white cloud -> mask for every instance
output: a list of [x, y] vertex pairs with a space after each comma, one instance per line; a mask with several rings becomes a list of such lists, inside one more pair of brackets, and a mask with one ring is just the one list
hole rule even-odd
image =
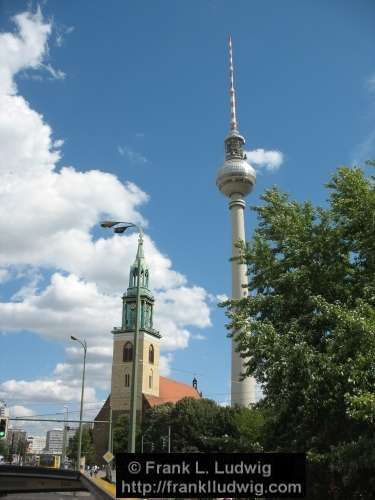
[[191, 337], [192, 339], [197, 340], [206, 340], [207, 338], [207, 337], [201, 334], [193, 334]]
[[246, 150], [247, 161], [256, 169], [260, 169], [264, 168], [268, 171], [274, 171], [278, 170], [283, 162], [283, 155], [280, 151], [274, 150], [265, 150], [263, 148], [247, 151]]
[[0, 269], [0, 284], [3, 283], [4, 283], [10, 279], [11, 275], [11, 273], [6, 269]]
[[66, 36], [70, 34], [75, 30], [74, 26], [69, 26], [67, 27], [63, 25], [55, 25], [55, 38], [56, 44], [59, 48], [60, 47], [64, 44]]
[[229, 300], [229, 297], [225, 294], [217, 294], [216, 297], [217, 301], [221, 302], [225, 302], [225, 301]]
[[149, 162], [149, 160], [144, 156], [138, 152], [137, 152], [133, 150], [127, 146], [120, 146], [120, 144], [117, 148], [118, 151], [121, 156], [126, 156], [130, 163], [135, 164], [145, 164]]
[[51, 64], [43, 64], [42, 67], [43, 68], [49, 73], [52, 79], [62, 80], [65, 79], [66, 75], [62, 70], [57, 69], [53, 68]]
[[35, 415], [35, 411], [22, 405], [15, 405], [9, 407], [9, 412], [11, 417], [30, 417], [34, 415]]
[[366, 138], [356, 147], [352, 156], [352, 164], [358, 165], [368, 160], [372, 160], [375, 156], [375, 128], [369, 132]]
[[[363, 163], [368, 160], [371, 160], [375, 158], [375, 129], [373, 125], [372, 127], [362, 141], [353, 150], [351, 156], [351, 161], [352, 165], [359, 165]], [[370, 99], [370, 106], [374, 109], [374, 102], [373, 97], [375, 90], [375, 73], [372, 73], [369, 77], [365, 79], [365, 88], [368, 94], [368, 98]]]
[[12, 17], [17, 29], [16, 33], [0, 33], [0, 94], [15, 94], [17, 89], [14, 79], [14, 75], [22, 70], [31, 69], [44, 69], [48, 71], [53, 78], [61, 78], [64, 73], [60, 70], [56, 70], [48, 63], [42, 63], [48, 54], [48, 49], [47, 40], [52, 30], [51, 24], [44, 22], [40, 7], [35, 13], [25, 12]]
[[171, 372], [171, 364], [173, 360], [173, 356], [170, 352], [160, 356], [159, 365], [160, 374], [164, 376], [169, 376]]
[[[51, 23], [45, 22], [39, 8], [36, 13], [24, 13], [14, 17], [17, 29], [14, 33], [0, 33], [0, 233], [0, 281], [15, 276], [25, 281], [8, 302], [0, 302], [0, 331], [7, 332], [30, 330], [52, 340], [69, 341], [70, 335], [80, 336], [88, 341], [86, 401], [96, 402], [95, 389], [108, 389], [112, 348], [111, 328], [119, 325], [121, 318], [121, 295], [127, 288], [129, 267], [136, 255], [137, 234], [119, 236], [103, 230], [102, 237], [94, 238], [92, 233], [102, 219], [109, 217], [122, 220], [130, 220], [147, 228], [147, 223], [139, 210], [150, 198], [143, 190], [131, 182], [122, 183], [116, 176], [100, 170], [79, 171], [72, 165], [57, 169], [64, 140], [53, 137], [53, 132], [41, 114], [31, 108], [29, 103], [17, 93], [15, 74], [29, 69], [49, 71], [52, 76], [61, 78], [62, 74], [46, 61], [48, 50], [47, 40], [52, 30]], [[202, 287], [188, 285], [186, 276], [173, 269], [171, 260], [158, 249], [155, 242], [145, 234], [144, 243], [146, 258], [150, 266], [151, 282], [156, 300], [154, 325], [163, 335], [161, 369], [163, 373], [169, 373], [172, 357], [169, 351], [187, 347], [190, 335], [189, 327], [205, 328], [210, 326], [209, 296]], [[82, 350], [71, 344], [66, 350], [66, 359], [59, 362], [50, 378], [35, 380], [6, 380], [0, 386], [0, 396], [13, 400], [56, 402], [78, 401], [80, 397]], [[131, 161], [146, 163], [147, 159], [125, 147], [122, 152]], [[53, 274], [46, 286], [43, 273], [47, 270]], [[7, 221], [12, 214], [12, 225]]]
[[[11, 379], [0, 384], [0, 397], [6, 400], [21, 400], [26, 402], [41, 401], [49, 402], [54, 401], [63, 402], [80, 401], [81, 393], [81, 385], [78, 380], [69, 385], [59, 379], [51, 380], [36, 380], [28, 381]], [[95, 402], [96, 400], [94, 388], [86, 386], [85, 391], [85, 402]]]

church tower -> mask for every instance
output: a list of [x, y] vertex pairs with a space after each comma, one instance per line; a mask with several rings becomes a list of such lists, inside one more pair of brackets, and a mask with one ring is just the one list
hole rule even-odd
[[[244, 149], [245, 139], [239, 132], [236, 111], [236, 101], [234, 83], [234, 74], [231, 37], [229, 40], [229, 84], [230, 106], [230, 125], [229, 132], [224, 142], [225, 146], [225, 159], [217, 175], [216, 184], [219, 189], [229, 200], [229, 207], [231, 214], [232, 236], [232, 299], [238, 300], [247, 296], [247, 287], [248, 281], [246, 264], [238, 262], [240, 251], [235, 245], [240, 241], [245, 241], [244, 210], [246, 205], [244, 199], [252, 190], [255, 184], [256, 176], [255, 171], [247, 161]], [[241, 381], [241, 373], [245, 371], [244, 361], [236, 350], [236, 341], [232, 337], [231, 356], [231, 405], [247, 406], [255, 402], [255, 380], [250, 376]]]
[[[138, 342], [139, 364], [138, 368], [137, 401], [137, 410], [142, 411], [142, 394], [159, 397], [159, 383], [160, 333], [153, 328], [153, 316], [154, 298], [149, 288], [150, 272], [144, 257], [143, 244], [143, 237], [140, 235], [135, 263], [131, 266], [129, 276], [129, 285], [122, 298], [123, 303], [122, 312], [122, 323], [120, 328], [116, 327], [112, 330], [113, 338], [113, 354], [111, 396], [111, 405], [114, 417], [130, 411], [130, 406], [134, 344], [135, 320], [136, 314], [137, 280], [138, 271], [140, 274], [140, 287], [141, 305], [140, 328]], [[140, 261], [140, 270], [136, 267]]]

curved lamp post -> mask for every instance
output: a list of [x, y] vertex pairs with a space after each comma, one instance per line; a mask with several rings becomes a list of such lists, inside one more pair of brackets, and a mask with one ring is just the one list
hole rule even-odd
[[82, 441], [82, 426], [83, 404], [84, 394], [85, 372], [86, 357], [87, 349], [87, 344], [85, 340], [81, 341], [81, 340], [71, 335], [71, 339], [80, 343], [84, 350], [83, 367], [82, 381], [81, 396], [80, 408], [79, 429], [79, 439], [77, 453], [77, 464], [76, 469], [80, 472], [81, 453]]
[[[138, 370], [138, 342], [140, 326], [140, 258], [138, 254], [136, 263], [137, 267], [136, 307], [135, 328], [134, 334], [133, 349], [132, 381], [131, 386], [130, 414], [129, 423], [128, 452], [131, 453], [135, 453], [136, 437], [137, 400]], [[114, 233], [121, 234], [130, 228], [136, 228], [139, 232], [139, 240], [141, 243], [143, 236], [142, 229], [133, 223], [129, 222], [107, 220], [100, 223], [101, 227], [113, 229]]]

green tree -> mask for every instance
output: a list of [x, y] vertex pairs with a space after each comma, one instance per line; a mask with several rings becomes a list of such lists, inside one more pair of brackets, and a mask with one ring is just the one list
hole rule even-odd
[[254, 409], [223, 407], [208, 399], [202, 399], [184, 398], [175, 404], [169, 403], [155, 407], [145, 412], [142, 427], [145, 445], [145, 451], [149, 451], [151, 442], [155, 452], [167, 452], [168, 427], [171, 427], [171, 451], [176, 452], [209, 452], [260, 451], [260, 440], [263, 418], [260, 410]]
[[266, 191], [262, 197], [263, 205], [253, 208], [258, 217], [258, 226], [250, 243], [241, 246], [243, 259], [247, 261], [250, 277], [250, 297], [228, 303], [229, 328], [239, 341], [239, 349], [244, 356], [250, 356], [245, 375], [254, 375], [263, 388], [264, 398], [258, 406], [266, 416], [263, 443], [267, 450], [307, 451], [310, 464], [309, 498], [363, 499], [373, 497], [375, 492], [375, 430], [374, 426], [375, 388], [375, 190], [373, 177], [367, 178], [361, 169], [343, 167], [338, 169], [327, 186], [330, 190], [327, 207], [314, 207], [311, 203], [291, 201], [287, 195], [274, 188]]
[[[81, 451], [81, 455], [86, 457], [86, 464], [93, 464], [95, 460], [95, 449], [93, 443], [92, 431], [88, 426], [83, 426], [82, 433]], [[69, 445], [67, 451], [67, 456], [75, 462], [77, 458], [78, 449], [79, 433], [78, 429], [72, 439], [70, 439]]]
[[0, 440], [0, 456], [7, 458], [9, 454], [9, 446], [6, 441], [7, 440]]
[[[113, 441], [114, 453], [120, 453], [127, 452], [128, 443], [129, 427], [129, 416], [126, 414], [121, 415], [115, 420], [113, 428]], [[136, 450], [140, 452], [140, 425], [137, 421], [136, 438]]]
[[167, 451], [167, 445], [168, 427], [171, 423], [171, 414], [174, 404], [172, 403], [166, 403], [161, 405], [153, 407], [145, 412], [142, 424], [141, 432], [143, 436], [144, 448], [145, 453], [153, 450], [161, 453]]
[[113, 428], [113, 443], [114, 453], [127, 452], [128, 441], [129, 427], [129, 415], [120, 415], [114, 423]]

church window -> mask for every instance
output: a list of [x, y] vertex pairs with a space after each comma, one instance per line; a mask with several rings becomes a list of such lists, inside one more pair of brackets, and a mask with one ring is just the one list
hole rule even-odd
[[154, 346], [152, 345], [150, 345], [149, 350], [149, 362], [150, 364], [154, 364]]
[[123, 351], [123, 361], [126, 362], [131, 362], [133, 359], [133, 347], [132, 343], [128, 341], [128, 342], [125, 343]]
[[153, 385], [153, 370], [150, 371], [149, 380], [149, 388], [152, 389]]
[[125, 373], [125, 387], [129, 387], [130, 385], [130, 375], [129, 373]]

